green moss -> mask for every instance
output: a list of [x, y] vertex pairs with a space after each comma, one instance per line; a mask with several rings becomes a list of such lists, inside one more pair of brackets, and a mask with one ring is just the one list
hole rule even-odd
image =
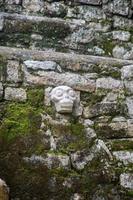
[[96, 104], [97, 103], [101, 102], [104, 96], [106, 95], [105, 91], [105, 89], [103, 93], [100, 89], [100, 91], [96, 91], [98, 92], [92, 94], [92, 93], [85, 92], [81, 92], [81, 101], [83, 101], [83, 103], [85, 106], [89, 106], [90, 105], [91, 106]]
[[72, 122], [71, 127], [72, 134], [77, 135], [77, 136], [83, 134], [84, 128], [85, 127], [81, 124], [79, 123], [73, 124]]
[[12, 140], [17, 137], [26, 135], [31, 134], [36, 134], [38, 129], [40, 126], [40, 110], [38, 110], [34, 108], [27, 104], [17, 103], [11, 103], [7, 105], [6, 111], [3, 119], [1, 122], [0, 133], [1, 137], [2, 137], [8, 141]]
[[27, 93], [28, 99], [29, 104], [32, 106], [37, 107], [35, 108], [42, 107], [44, 104], [44, 90], [45, 89], [41, 88], [37, 87], [39, 88], [32, 88], [28, 89]]
[[111, 146], [113, 151], [122, 150], [133, 150], [133, 141], [131, 140], [115, 140], [111, 142]]
[[31, 40], [31, 36], [30, 35], [25, 33], [26, 34], [22, 33], [12, 33], [8, 34], [4, 33], [0, 35], [1, 45], [6, 46], [15, 47], [19, 45], [20, 46], [29, 48]]
[[105, 26], [108, 25], [112, 24], [112, 20], [104, 19], [100, 21], [101, 25]]
[[127, 194], [127, 196], [132, 197], [133, 197], [133, 191], [128, 191]]

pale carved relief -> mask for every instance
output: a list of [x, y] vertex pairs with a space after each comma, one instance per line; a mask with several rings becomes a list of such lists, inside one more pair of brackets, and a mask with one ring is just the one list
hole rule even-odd
[[55, 87], [51, 92], [50, 97], [52, 102], [54, 103], [56, 111], [59, 113], [72, 113], [73, 111], [74, 104], [76, 103], [77, 97], [76, 93], [71, 87], [65, 86], [57, 86], [59, 87]]

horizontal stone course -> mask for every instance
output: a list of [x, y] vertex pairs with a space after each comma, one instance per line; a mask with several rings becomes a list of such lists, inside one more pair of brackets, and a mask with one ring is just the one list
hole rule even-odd
[[29, 73], [24, 70], [25, 76], [24, 74], [25, 79], [25, 83], [39, 85], [60, 86], [58, 85], [67, 85], [74, 88], [74, 89], [78, 90], [91, 92], [95, 91], [95, 80], [91, 79], [91, 74], [81, 75], [69, 73], [68, 72], [60, 74], [61, 73], [51, 72], [43, 72], [37, 71], [39, 72], [35, 74], [37, 75], [33, 75]]

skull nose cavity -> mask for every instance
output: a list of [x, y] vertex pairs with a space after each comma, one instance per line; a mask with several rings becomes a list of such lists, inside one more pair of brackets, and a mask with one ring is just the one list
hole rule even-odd
[[64, 98], [69, 99], [69, 96], [66, 92], [64, 95]]

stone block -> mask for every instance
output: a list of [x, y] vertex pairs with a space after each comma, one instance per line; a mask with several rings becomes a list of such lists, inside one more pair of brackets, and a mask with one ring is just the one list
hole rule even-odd
[[51, 71], [47, 72], [43, 71], [38, 71], [34, 72], [34, 76], [31, 72], [30, 74], [24, 67], [23, 71], [24, 69], [25, 82], [29, 84], [42, 85], [57, 86], [62, 85], [66, 85], [71, 87], [74, 89], [84, 91], [94, 92], [95, 90], [95, 74], [90, 74], [88, 73], [83, 75], [67, 72], [63, 73], [59, 73]]
[[9, 5], [20, 5], [22, 2], [22, 0], [5, 0], [5, 3]]
[[2, 31], [4, 26], [4, 19], [1, 15], [0, 17], [0, 31]]
[[133, 78], [133, 65], [127, 65], [129, 66], [124, 66], [121, 70], [123, 80], [124, 79], [128, 79], [129, 80]]
[[130, 3], [129, 0], [113, 0], [113, 13], [125, 16], [128, 16], [129, 12], [129, 7]]
[[131, 151], [132, 152], [128, 151], [116, 151], [114, 152], [113, 153], [113, 154], [116, 158], [118, 160], [122, 162], [123, 162], [124, 165], [133, 164], [133, 152]]
[[27, 69], [36, 70], [53, 71], [59, 71], [60, 73], [61, 69], [61, 68], [56, 62], [52, 61], [38, 61], [28, 60], [23, 63], [26, 65]]
[[129, 173], [124, 173], [120, 175], [120, 185], [126, 189], [130, 189], [133, 190], [133, 174]]
[[97, 5], [101, 5], [102, 4], [102, 0], [75, 0], [75, 2], [83, 3], [84, 4]]
[[70, 160], [69, 156], [65, 155], [59, 155], [47, 153], [48, 154], [44, 157], [35, 155], [33, 155], [30, 157], [24, 157], [23, 160], [27, 163], [31, 163], [32, 165], [36, 165], [41, 164], [46, 165], [49, 169], [53, 169], [60, 168], [69, 169], [70, 167]]
[[7, 81], [16, 83], [19, 82], [20, 82], [20, 75], [19, 71], [20, 69], [19, 62], [18, 61], [10, 60], [9, 60], [7, 64]]
[[130, 32], [126, 31], [113, 31], [113, 39], [116, 40], [125, 41], [129, 41], [131, 36]]
[[44, 6], [44, 2], [41, 0], [23, 0], [23, 3], [22, 4], [25, 9], [29, 12], [36, 12], [40, 11], [43, 7]]
[[5, 90], [5, 100], [11, 100], [22, 101], [26, 101], [27, 97], [26, 95], [26, 91], [22, 88], [15, 88], [7, 87]]
[[96, 89], [108, 89], [106, 90], [111, 89], [109, 90], [121, 89], [123, 87], [123, 83], [119, 80], [114, 79], [110, 77], [106, 77], [108, 78], [100, 78], [96, 80]]
[[126, 103], [128, 111], [128, 116], [129, 114], [130, 118], [133, 118], [133, 97], [131, 96], [132, 97], [127, 97], [126, 99]]

